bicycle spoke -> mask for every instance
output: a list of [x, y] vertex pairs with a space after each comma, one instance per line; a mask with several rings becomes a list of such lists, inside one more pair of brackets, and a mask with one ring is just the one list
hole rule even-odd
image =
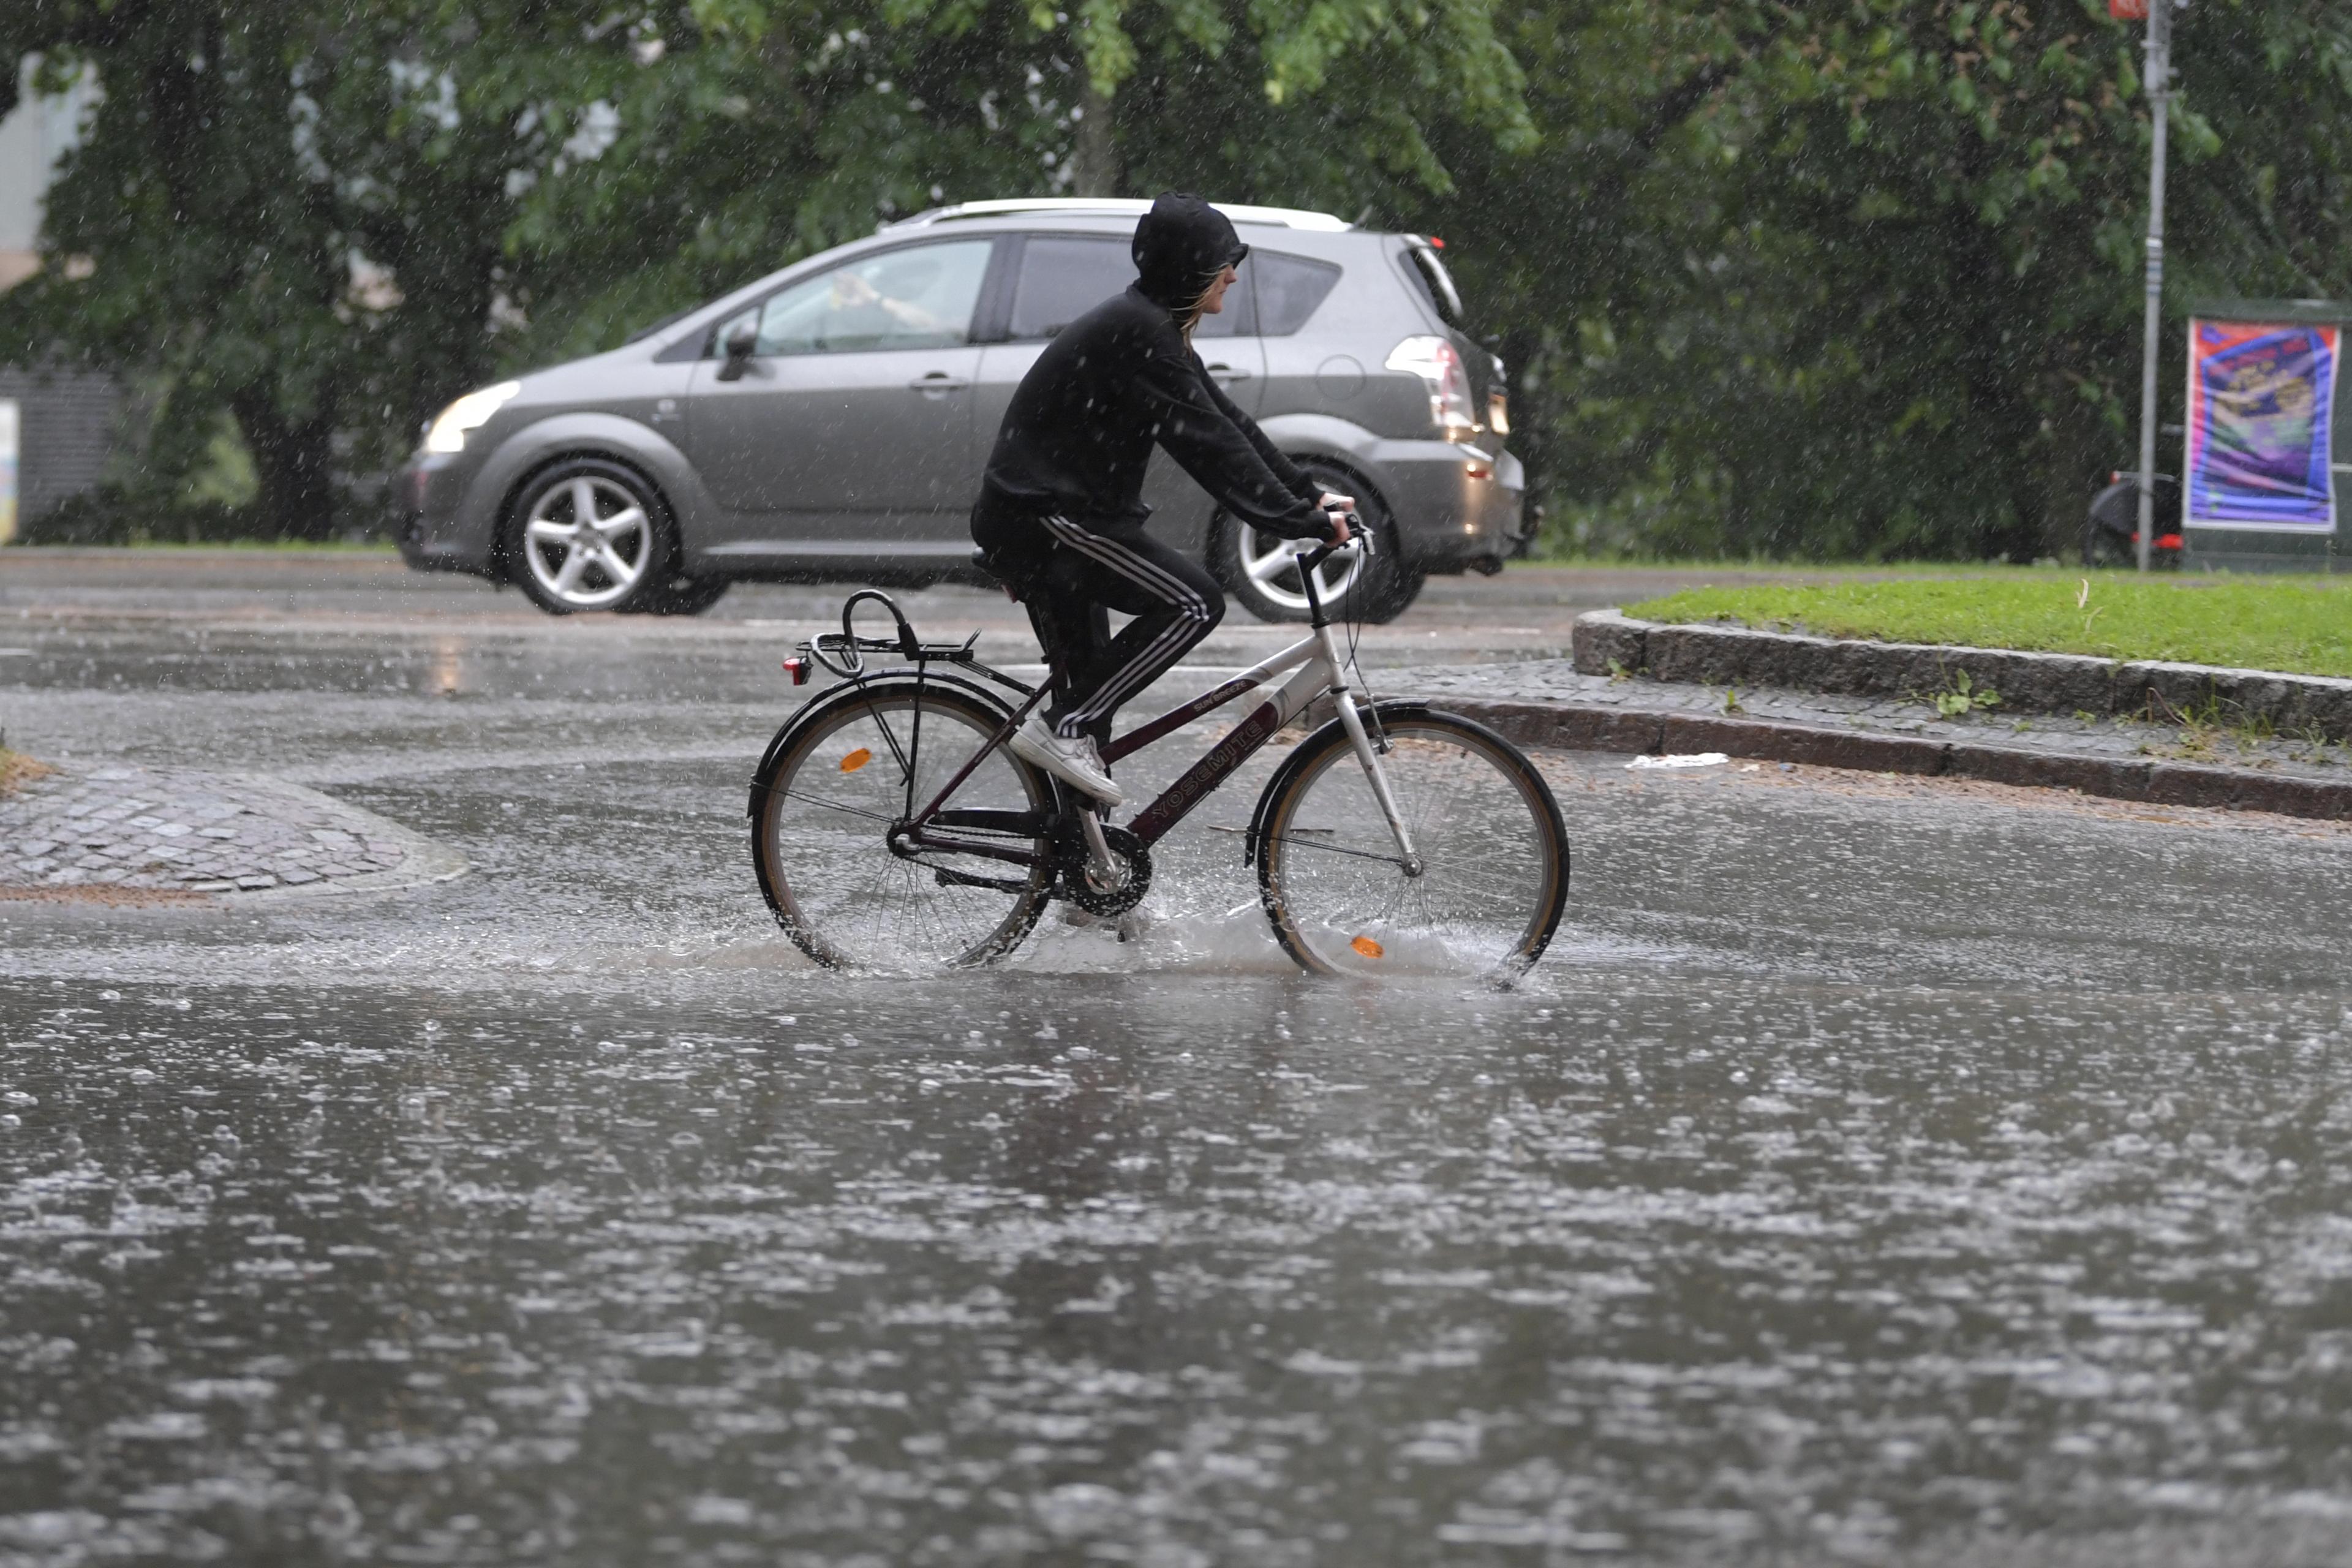
[[[788, 931], [814, 955], [830, 963], [887, 968], [967, 962], [997, 952], [1028, 929], [1043, 899], [1044, 852], [1037, 839], [988, 827], [958, 831], [964, 844], [1031, 846], [1039, 864], [1026, 868], [949, 844], [902, 856], [891, 849], [887, 830], [905, 818], [906, 795], [933, 794], [986, 743], [996, 729], [995, 718], [966, 699], [932, 688], [923, 694], [918, 747], [913, 688], [856, 689], [807, 731], [779, 763], [754, 833], [761, 879]], [[1050, 804], [1033, 776], [1000, 750], [986, 756], [953, 796], [957, 806], [1035, 814]], [[972, 868], [942, 880], [948, 864]]]
[[[1397, 854], [1354, 849], [1295, 834], [1279, 836], [1279, 841], [1290, 847], [1386, 862], [1398, 868], [1401, 873], [1407, 871], [1408, 862]], [[1275, 841], [1270, 836], [1269, 842]]]
[[1421, 865], [1420, 875], [1406, 876], [1370, 777], [1344, 743], [1319, 756], [1285, 793], [1265, 846], [1261, 874], [1286, 945], [1311, 967], [1343, 973], [1420, 969], [1482, 971], [1508, 966], [1547, 941], [1565, 892], [1564, 858], [1549, 798], [1521, 782], [1528, 771], [1503, 742], [1439, 716], [1396, 719], [1385, 726], [1393, 742], [1381, 757], [1381, 771]]

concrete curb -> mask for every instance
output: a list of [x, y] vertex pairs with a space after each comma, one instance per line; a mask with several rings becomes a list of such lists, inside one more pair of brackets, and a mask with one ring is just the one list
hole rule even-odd
[[1572, 633], [1573, 666], [1582, 674], [1642, 673], [1664, 680], [1868, 696], [1925, 695], [1952, 689], [1956, 674], [1965, 671], [1975, 687], [1998, 690], [2001, 711], [2146, 715], [2158, 720], [2218, 705], [2232, 722], [2265, 721], [2280, 732], [2321, 734], [2334, 742], [2352, 737], [2352, 680], [2158, 661], [2114, 661], [2075, 655], [1829, 638], [1756, 630], [1717, 623], [1672, 625], [1632, 619], [1612, 609], [1580, 616]]
[[2352, 782], [2277, 776], [2252, 770], [2074, 755], [1959, 741], [1849, 731], [1763, 720], [1593, 706], [1555, 701], [1443, 699], [1433, 704], [1489, 726], [1520, 744], [1642, 754], [1720, 752], [1739, 758], [2072, 790], [2089, 795], [2157, 805], [2267, 812], [2321, 820], [2352, 820]]

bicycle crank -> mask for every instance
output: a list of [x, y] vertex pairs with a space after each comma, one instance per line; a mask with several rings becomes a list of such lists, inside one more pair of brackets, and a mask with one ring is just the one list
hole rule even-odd
[[1076, 812], [1077, 832], [1064, 834], [1060, 844], [1059, 874], [1054, 894], [1095, 916], [1122, 915], [1140, 902], [1148, 891], [1152, 874], [1149, 848], [1127, 829], [1103, 825], [1095, 812]]

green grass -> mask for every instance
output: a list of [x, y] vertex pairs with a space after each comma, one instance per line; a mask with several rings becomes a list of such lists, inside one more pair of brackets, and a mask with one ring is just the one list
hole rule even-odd
[[1506, 563], [1508, 570], [1559, 568], [1595, 571], [1652, 572], [1669, 571], [1704, 574], [1785, 576], [1794, 578], [1951, 576], [1979, 574], [2018, 574], [2028, 570], [1995, 563], [1975, 563], [1943, 562], [1808, 562], [1780, 557], [1727, 558], [1720, 556], [1642, 556], [1565, 552], [1514, 558]]
[[1969, 577], [1706, 587], [1624, 606], [1634, 618], [1678, 623], [1726, 620], [1764, 629], [1800, 630], [1825, 637], [2074, 653], [2119, 659], [2154, 659], [2352, 678], [2352, 576], [2142, 576], [2111, 572], [2088, 574], [2041, 570]]

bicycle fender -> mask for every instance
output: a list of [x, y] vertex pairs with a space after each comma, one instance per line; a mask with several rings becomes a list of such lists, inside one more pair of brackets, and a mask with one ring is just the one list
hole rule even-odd
[[[1277, 799], [1297, 774], [1312, 763], [1321, 751], [1335, 740], [1345, 744], [1345, 728], [1336, 717], [1312, 731], [1297, 744], [1267, 782], [1257, 801], [1244, 843], [1244, 866], [1255, 866], [1272, 803]], [[1429, 701], [1408, 700], [1385, 700], [1374, 704], [1359, 706], [1358, 713], [1383, 720], [1424, 716], [1440, 710]]]
[[[912, 671], [890, 671], [857, 681], [842, 682], [809, 699], [773, 735], [764, 750], [749, 788], [747, 816], [757, 818], [771, 770], [799, 731], [841, 702], [860, 700], [887, 691], [914, 689], [919, 679]], [[948, 687], [993, 710], [1001, 720], [1011, 715], [1012, 707], [978, 681], [953, 674], [926, 673], [919, 682], [925, 690]]]

